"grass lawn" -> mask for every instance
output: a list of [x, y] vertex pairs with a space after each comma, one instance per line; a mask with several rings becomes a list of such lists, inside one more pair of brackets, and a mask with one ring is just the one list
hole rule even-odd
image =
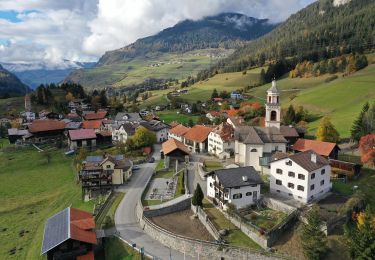
[[187, 125], [190, 119], [192, 119], [194, 124], [195, 123], [196, 123], [199, 117], [198, 115], [191, 115], [179, 113], [176, 113], [180, 111], [176, 110], [173, 110], [171, 111], [165, 111], [157, 112], [157, 114], [160, 118], [162, 120], [167, 123], [171, 123], [171, 122], [175, 121], [179, 123]]
[[[0, 230], [6, 230], [0, 232], [0, 259], [43, 259], [40, 255], [41, 243], [43, 238], [44, 226], [46, 220], [54, 214], [68, 206], [79, 208], [87, 211], [92, 212], [94, 204], [93, 201], [86, 203], [82, 202], [80, 185], [75, 182], [75, 173], [72, 168], [72, 159], [65, 156], [62, 151], [56, 150], [52, 152], [52, 157], [51, 162], [47, 164], [46, 159], [34, 149], [30, 150], [12, 150], [9, 145], [7, 148], [0, 150]], [[9, 255], [8, 251], [14, 247], [18, 248], [15, 255]], [[27, 231], [24, 236], [20, 237], [19, 232], [23, 230]]]
[[265, 230], [269, 230], [271, 229], [278, 224], [282, 222], [282, 221], [287, 215], [287, 214], [280, 211], [276, 211], [269, 208], [262, 208], [248, 213], [245, 217], [247, 219], [256, 226]]
[[256, 68], [258, 69], [248, 70], [246, 74], [241, 73], [243, 72], [238, 72], [219, 74], [215, 75], [215, 76], [204, 81], [199, 82], [190, 87], [188, 93], [180, 96], [182, 99], [191, 102], [195, 102], [199, 100], [203, 102], [209, 100], [214, 89], [215, 89], [219, 92], [224, 91], [231, 92], [259, 82], [260, 69]]
[[207, 160], [205, 160], [204, 163], [204, 168], [206, 172], [210, 172], [218, 169], [222, 169], [223, 167], [222, 163], [217, 161]]
[[249, 248], [257, 249], [261, 249], [261, 247], [247, 236], [227, 219], [226, 219], [224, 215], [209, 202], [206, 200], [204, 200], [203, 205], [205, 211], [211, 220], [218, 230], [226, 229], [229, 231], [227, 236], [223, 237], [230, 245]]
[[142, 259], [139, 253], [131, 247], [119, 239], [119, 238], [114, 237], [112, 238], [106, 238], [104, 242], [105, 242], [105, 247], [104, 245], [105, 253], [105, 260], [138, 260]]
[[100, 227], [102, 229], [110, 228], [114, 226], [114, 218], [116, 210], [118, 206], [122, 200], [125, 195], [125, 193], [121, 192], [117, 192], [115, 193], [114, 194], [114, 198], [112, 201], [112, 203], [108, 209], [106, 213], [102, 219], [101, 223], [96, 222], [97, 226], [98, 227]]

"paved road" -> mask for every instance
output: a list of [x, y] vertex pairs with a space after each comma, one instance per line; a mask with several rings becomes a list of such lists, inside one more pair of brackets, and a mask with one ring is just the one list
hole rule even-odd
[[[116, 228], [122, 238], [131, 243], [136, 243], [137, 247], [144, 247], [145, 251], [156, 257], [163, 260], [174, 259], [184, 259], [183, 255], [182, 253], [170, 249], [146, 234], [140, 227], [135, 214], [136, 203], [141, 196], [142, 190], [145, 187], [147, 179], [152, 175], [153, 171], [156, 166], [155, 163], [148, 163], [141, 166], [141, 169], [135, 172], [130, 182], [119, 189], [122, 190], [126, 192], [126, 193], [115, 214], [115, 220]], [[186, 257], [185, 259], [191, 259], [190, 257]]]

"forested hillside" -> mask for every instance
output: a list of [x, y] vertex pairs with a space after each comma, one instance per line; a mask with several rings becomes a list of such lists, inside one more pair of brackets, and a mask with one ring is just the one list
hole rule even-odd
[[262, 65], [267, 61], [271, 61], [284, 58], [296, 57], [296, 62], [300, 62], [304, 60], [317, 61], [349, 53], [360, 52], [373, 49], [375, 45], [375, 1], [371, 0], [353, 0], [346, 4], [335, 6], [333, 4], [333, 0], [321, 0], [312, 4], [293, 15], [275, 29], [266, 35], [249, 43], [245, 46], [237, 50], [234, 54], [218, 63], [217, 67], [213, 69], [223, 72], [240, 71], [250, 66]]
[[29, 87], [25, 85], [14, 75], [5, 69], [0, 65], [0, 97], [4, 97], [17, 96], [24, 95], [28, 90], [29, 92]]

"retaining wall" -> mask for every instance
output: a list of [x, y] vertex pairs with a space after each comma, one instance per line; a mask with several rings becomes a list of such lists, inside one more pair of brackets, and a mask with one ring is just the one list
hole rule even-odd
[[205, 227], [211, 235], [212, 236], [217, 240], [221, 239], [219, 238], [221, 237], [219, 232], [215, 227], [201, 207], [197, 206], [191, 205], [191, 208], [194, 213], [197, 214], [198, 218], [200, 221]]
[[174, 202], [172, 201], [167, 202], [171, 205], [167, 205], [167, 206], [154, 209], [149, 209], [148, 211], [147, 207], [143, 212], [143, 215], [148, 218], [150, 218], [169, 214], [177, 212], [184, 210], [189, 209], [191, 204], [191, 196], [186, 195], [182, 195], [186, 197], [185, 199], [176, 203], [172, 203]]

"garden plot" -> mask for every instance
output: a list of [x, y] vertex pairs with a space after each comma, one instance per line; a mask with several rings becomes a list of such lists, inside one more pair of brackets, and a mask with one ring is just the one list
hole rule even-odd
[[177, 182], [177, 178], [168, 179], [166, 178], [154, 178], [151, 183], [145, 198], [147, 200], [170, 200], [174, 198], [176, 190]]
[[246, 220], [252, 224], [264, 230], [264, 231], [268, 231], [270, 230], [275, 226], [283, 221], [283, 219], [287, 217], [287, 214], [283, 212], [274, 210], [266, 207], [250, 207], [252, 208], [248, 208], [239, 210], [239, 214]]

